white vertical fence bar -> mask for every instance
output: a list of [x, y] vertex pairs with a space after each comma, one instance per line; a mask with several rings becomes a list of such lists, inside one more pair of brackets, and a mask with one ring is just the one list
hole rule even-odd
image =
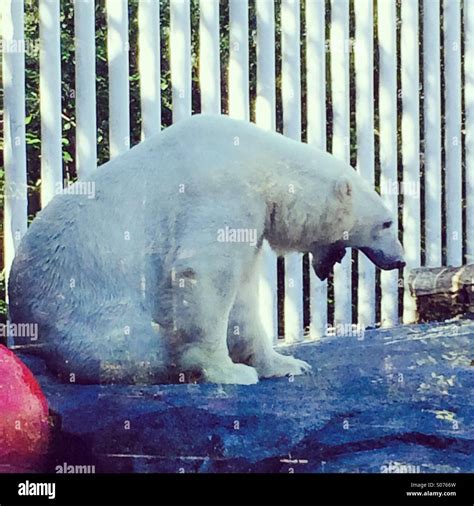
[[[396, 6], [394, 0], [377, 1], [378, 19], [379, 71], [379, 120], [380, 142], [380, 156], [381, 174], [380, 179], [381, 195], [393, 215], [394, 227], [398, 227], [398, 194], [392, 189], [398, 185], [397, 172], [397, 79], [396, 32]], [[381, 271], [382, 298], [381, 303], [381, 322], [383, 326], [392, 326], [398, 323], [398, 271]]]
[[248, 0], [230, 0], [229, 5], [229, 17], [230, 23], [229, 44], [230, 48], [229, 67], [228, 85], [229, 91], [229, 115], [238, 119], [249, 120], [249, 70], [248, 23]]
[[[306, 45], [307, 118], [307, 142], [322, 150], [326, 151], [326, 62], [325, 39], [325, 0], [306, 0]], [[310, 306], [311, 310], [310, 331], [310, 338], [314, 339], [325, 335], [327, 328], [327, 281], [319, 280], [310, 265]]]
[[424, 108], [424, 181], [425, 221], [424, 225], [425, 235], [425, 266], [430, 267], [442, 266], [442, 216], [441, 153], [441, 72], [440, 63], [441, 59], [440, 32], [440, 7], [439, 0], [424, 0], [423, 15], [423, 68]]
[[76, 170], [79, 179], [87, 179], [87, 175], [96, 168], [97, 160], [96, 115], [96, 89], [95, 84], [96, 78], [95, 41], [95, 0], [74, 0], [75, 42], [75, 69], [76, 103]]
[[[257, 41], [256, 42], [257, 64], [256, 118], [256, 124], [267, 130], [275, 131], [276, 103], [275, 70], [275, 16], [273, 0], [256, 0]], [[277, 305], [277, 256], [271, 249], [267, 241], [264, 241], [262, 248], [263, 264], [259, 279], [259, 296], [260, 306], [259, 311], [262, 323], [267, 334], [276, 341], [278, 334]]]
[[[5, 176], [4, 199], [4, 254], [7, 295], [8, 303], [8, 279], [12, 262], [18, 246], [27, 228], [27, 178], [25, 132], [25, 52], [16, 50], [24, 43], [24, 20], [23, 13], [24, 5], [23, 0], [3, 0], [2, 7], [2, 24], [1, 28], [3, 49], [2, 54], [4, 97], [3, 96], [4, 114], [4, 162]], [[14, 343], [8, 340], [8, 346]]]
[[140, 92], [142, 127], [141, 136], [143, 140], [161, 130], [161, 82], [160, 59], [160, 2], [157, 0], [140, 0], [138, 11], [138, 27], [139, 25], [138, 40], [139, 60], [138, 60], [140, 80]]
[[445, 148], [446, 158], [445, 171], [446, 213], [446, 241], [447, 265], [460, 266], [462, 262], [462, 182], [461, 159], [461, 75], [460, 4], [459, 0], [444, 0], [444, 47], [445, 95]]
[[402, 149], [403, 171], [403, 241], [406, 261], [404, 294], [403, 299], [403, 323], [412, 323], [416, 321], [416, 303], [410, 292], [408, 285], [409, 270], [420, 266], [420, 249], [421, 241], [420, 224], [421, 220], [420, 209], [420, 181], [419, 134], [420, 127], [419, 94], [418, 31], [418, 0], [404, 0], [401, 4], [401, 77], [402, 99]]
[[191, 115], [192, 108], [191, 95], [191, 52], [190, 29], [190, 4], [189, 0], [170, 0], [170, 60], [172, 87], [173, 121], [174, 123]]
[[[356, 104], [357, 154], [357, 172], [373, 186], [374, 182], [374, 102], [373, 69], [373, 0], [355, 0], [354, 4], [355, 26], [355, 37], [354, 58], [355, 70]], [[358, 253], [358, 324], [363, 328], [375, 325], [375, 266], [365, 255]]]
[[128, 37], [128, 9], [127, 0], [106, 0], [107, 24], [107, 42], [109, 77], [109, 125], [110, 159], [129, 149], [130, 141], [129, 90], [129, 61], [128, 54], [129, 50]]
[[220, 79], [219, 16], [219, 0], [200, 0], [200, 58], [199, 71], [201, 98], [201, 113], [220, 114], [221, 110]]
[[59, 0], [40, 0], [39, 7], [40, 55], [40, 103], [41, 125], [41, 203], [44, 208], [62, 187], [63, 174], [62, 169], [62, 138], [61, 115], [61, 71], [60, 48], [60, 5]]
[[465, 103], [466, 125], [465, 145], [466, 153], [466, 167], [465, 171], [466, 177], [466, 236], [467, 241], [466, 248], [466, 263], [474, 263], [474, 2], [470, 1], [464, 3], [464, 23], [465, 45], [464, 66], [465, 88]]
[[275, 12], [273, 0], [256, 0], [257, 32], [257, 85], [256, 108], [256, 123], [262, 128], [269, 130], [275, 130], [276, 116], [275, 110], [276, 106], [275, 61]]
[[[300, 98], [301, 94], [300, 65], [300, 5], [298, 0], [282, 0], [281, 7], [281, 23], [282, 73], [281, 91], [282, 95], [283, 123], [283, 133], [290, 138], [297, 140], [301, 140], [301, 109]], [[303, 294], [302, 271], [302, 257], [300, 253], [285, 254], [285, 283], [284, 316], [285, 339], [290, 342], [302, 339], [303, 335]]]
[[[338, 158], [349, 162], [350, 144], [349, 102], [350, 98], [349, 89], [349, 53], [348, 49], [349, 39], [349, 0], [332, 0], [331, 7], [331, 22], [330, 43], [332, 100], [333, 110], [333, 146], [332, 153]], [[334, 297], [335, 301], [334, 320], [335, 325], [352, 323], [351, 292], [351, 254], [350, 249], [340, 264], [336, 264], [334, 268]]]

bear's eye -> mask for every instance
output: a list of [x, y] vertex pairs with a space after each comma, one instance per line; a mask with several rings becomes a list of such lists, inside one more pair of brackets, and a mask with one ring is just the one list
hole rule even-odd
[[385, 229], [390, 228], [391, 224], [392, 226], [392, 221], [387, 221], [383, 223], [383, 228]]

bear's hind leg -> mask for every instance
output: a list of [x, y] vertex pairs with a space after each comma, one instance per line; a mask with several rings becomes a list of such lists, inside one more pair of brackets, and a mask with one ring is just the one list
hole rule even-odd
[[152, 384], [167, 381], [166, 358], [163, 345], [162, 331], [152, 324], [151, 317], [128, 303], [115, 302], [100, 307], [98, 318], [76, 312], [74, 321], [68, 320], [65, 326], [56, 325], [48, 331], [49, 350], [46, 356], [49, 367], [58, 373], [63, 381], [94, 384], [110, 383], [125, 384]]

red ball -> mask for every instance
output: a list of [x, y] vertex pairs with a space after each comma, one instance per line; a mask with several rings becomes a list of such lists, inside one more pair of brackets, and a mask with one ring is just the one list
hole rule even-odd
[[41, 464], [47, 452], [50, 428], [48, 414], [48, 405], [45, 397], [38, 383], [31, 372], [16, 355], [4, 346], [0, 345], [0, 472], [14, 472], [37, 471], [41, 470]]

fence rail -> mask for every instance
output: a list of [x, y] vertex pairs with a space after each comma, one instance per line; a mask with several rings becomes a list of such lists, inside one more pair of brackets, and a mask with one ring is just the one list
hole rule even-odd
[[[332, 151], [335, 156], [352, 162], [361, 175], [376, 186], [398, 220], [409, 269], [420, 266], [460, 265], [474, 260], [474, 0], [314, 0], [198, 0], [106, 0], [109, 120], [109, 157], [115, 157], [130, 147], [130, 74], [129, 49], [138, 50], [142, 139], [160, 130], [163, 110], [162, 69], [165, 63], [171, 71], [173, 123], [193, 114], [193, 97], [198, 91], [202, 113], [228, 112], [233, 118], [251, 119], [263, 127]], [[287, 340], [302, 340], [305, 326], [310, 339], [326, 334], [329, 324], [372, 326], [377, 322], [388, 326], [416, 320], [415, 307], [403, 278], [396, 271], [379, 273], [365, 257], [347, 255], [328, 283], [317, 280], [299, 253], [285, 256], [283, 289], [277, 299], [277, 258], [265, 244], [260, 284], [262, 317], [268, 332], [277, 335], [279, 317]], [[6, 276], [27, 224], [25, 114], [24, 0], [1, 0], [3, 52], [5, 196], [4, 219]], [[61, 107], [60, 0], [39, 0], [41, 149], [41, 197], [43, 206], [52, 198], [63, 180]], [[76, 138], [75, 165], [78, 177], [85, 180], [97, 163], [95, 0], [74, 0]], [[198, 83], [193, 82], [193, 32], [195, 25], [198, 30]], [[131, 11], [138, 20], [138, 38], [130, 41]], [[228, 49], [221, 44], [225, 34], [228, 38]], [[198, 25], [191, 17], [199, 15]]]

